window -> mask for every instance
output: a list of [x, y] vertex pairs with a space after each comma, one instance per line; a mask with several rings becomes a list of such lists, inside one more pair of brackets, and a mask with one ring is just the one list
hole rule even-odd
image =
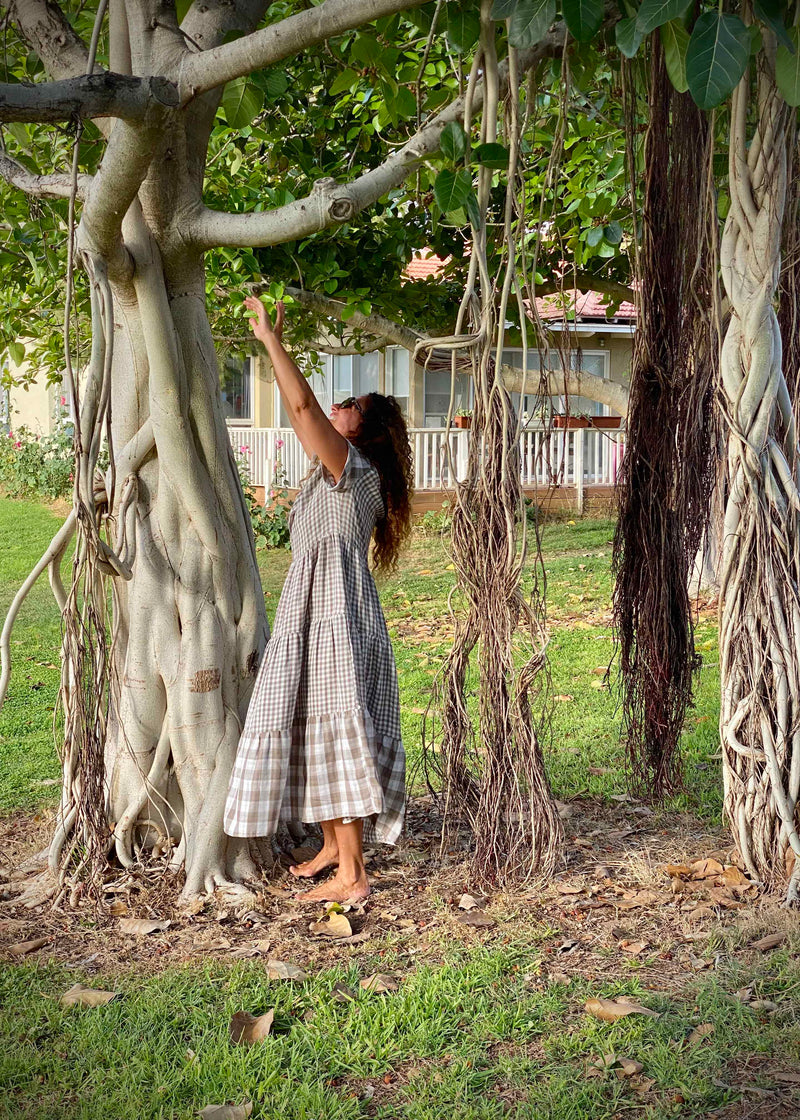
[[338, 403], [350, 396], [360, 396], [379, 391], [380, 371], [380, 356], [378, 350], [360, 355], [335, 355], [328, 358], [333, 374], [333, 403]]
[[385, 352], [385, 393], [396, 398], [404, 414], [407, 418], [409, 411], [410, 375], [410, 352], [402, 347], [389, 347]]
[[[450, 370], [433, 371], [429, 369], [425, 371], [425, 427], [445, 427], [450, 406], [452, 374]], [[453, 396], [453, 415], [471, 408], [471, 378], [469, 374], [456, 374]]]
[[[560, 352], [556, 349], [548, 349], [547, 354], [548, 369], [555, 370], [562, 368], [563, 362], [568, 359], [570, 370], [581, 370], [602, 378], [608, 378], [608, 351], [589, 351], [581, 349]], [[569, 411], [570, 415], [608, 415], [608, 407], [586, 397], [572, 396], [551, 396], [549, 400], [549, 407], [554, 412], [563, 413]], [[538, 404], [536, 391], [540, 366], [540, 352], [535, 348], [528, 351], [527, 367], [530, 372], [529, 384], [533, 392], [525, 394], [525, 400], [522, 406], [524, 423], [526, 415], [532, 420]], [[503, 363], [522, 370], [522, 350], [508, 350], [503, 352]], [[515, 409], [520, 410], [520, 393], [511, 393]]]
[[252, 417], [252, 361], [250, 357], [232, 354], [228, 354], [221, 359], [220, 385], [223, 415], [228, 422], [250, 421]]

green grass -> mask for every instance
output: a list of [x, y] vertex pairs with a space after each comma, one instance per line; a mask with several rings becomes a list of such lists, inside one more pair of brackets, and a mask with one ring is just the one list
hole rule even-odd
[[[346, 954], [340, 967], [320, 972], [300, 986], [269, 982], [258, 964], [213, 962], [151, 973], [128, 970], [106, 977], [51, 963], [0, 966], [0, 1120], [190, 1120], [205, 1104], [252, 1099], [254, 1120], [442, 1120], [611, 1120], [616, 1117], [699, 1117], [741, 1098], [735, 1086], [771, 1086], [770, 1069], [798, 1058], [800, 965], [788, 947], [754, 961], [728, 930], [713, 935], [706, 952], [720, 952], [720, 968], [671, 991], [648, 991], [658, 972], [632, 966], [575, 977], [567, 984], [546, 981], [553, 931], [533, 923], [506, 936], [502, 917], [485, 942], [434, 936], [436, 966], [386, 939]], [[545, 526], [554, 718], [547, 763], [555, 792], [561, 799], [585, 794], [606, 798], [624, 791], [617, 701], [603, 679], [613, 651], [609, 626], [611, 521], [580, 521]], [[54, 789], [37, 783], [59, 775], [50, 727], [58, 680], [59, 619], [44, 581], [27, 599], [14, 636], [15, 677], [0, 723], [0, 809], [31, 808], [54, 797]], [[421, 715], [448, 644], [441, 628], [454, 576], [439, 538], [416, 538], [396, 575], [380, 582], [380, 590], [398, 661], [404, 734], [412, 762], [419, 752]], [[721, 799], [717, 747], [718, 686], [715, 626], [703, 621], [697, 641], [707, 661], [684, 739], [689, 791], [673, 804], [718, 823]], [[59, 524], [53, 513], [33, 504], [0, 501], [0, 608], [5, 606]], [[631, 1017], [609, 1026], [583, 1013], [586, 998], [625, 993], [662, 1012], [658, 1020]], [[275, 1035], [251, 1050], [231, 1046], [228, 1021], [236, 1010], [261, 1011], [276, 1009]], [[613, 1075], [587, 1077], [587, 1067], [609, 1052], [643, 1061], [647, 1093]], [[352, 1003], [332, 999], [335, 982], [357, 987], [359, 978], [379, 970], [402, 976], [400, 991], [385, 997], [359, 992]], [[97, 1009], [62, 1009], [58, 997], [77, 980], [122, 993], [116, 1002]], [[287, 552], [260, 554], [268, 613], [272, 618], [289, 562]], [[755, 1014], [732, 996], [749, 982], [780, 1007], [773, 1015]], [[712, 1022], [714, 1034], [692, 1047], [685, 1041], [691, 1028]]]
[[[8, 695], [0, 716], [0, 811], [15, 808], [31, 808], [54, 797], [54, 787], [44, 787], [37, 783], [59, 778], [59, 763], [54, 749], [53, 714], [59, 683], [60, 618], [45, 574], [34, 587], [23, 605], [13, 632], [11, 648], [13, 671]], [[0, 499], [0, 614], [3, 618], [16, 592], [59, 528], [62, 519], [37, 503]]]
[[[206, 965], [149, 976], [129, 972], [88, 982], [121, 993], [116, 1001], [98, 1009], [62, 1008], [58, 998], [80, 975], [57, 965], [0, 969], [0, 1001], [5, 1009], [0, 1025], [0, 1119], [5, 1120], [186, 1120], [208, 1103], [251, 1100], [259, 1120], [348, 1120], [372, 1115], [383, 1120], [440, 1120], [443, 1111], [460, 1120], [540, 1120], [609, 1120], [622, 1108], [648, 1117], [699, 1116], [737, 1096], [719, 1084], [759, 1084], [758, 1072], [738, 1076], [730, 1069], [741, 1054], [785, 1064], [795, 1054], [800, 1036], [796, 1003], [784, 1000], [773, 1017], [758, 1015], [733, 998], [734, 989], [753, 974], [744, 969], [708, 979], [681, 995], [655, 994], [633, 980], [595, 984], [579, 977], [568, 983], [535, 984], [543, 950], [519, 943], [453, 951], [439, 968], [419, 965], [406, 973], [398, 992], [384, 996], [358, 992], [349, 1003], [333, 1000], [333, 985], [344, 982], [352, 989], [375, 968], [403, 975], [403, 962], [390, 954], [318, 973], [298, 987], [269, 981], [258, 965]], [[609, 997], [625, 994], [662, 1013], [658, 1020], [633, 1016], [609, 1026], [583, 1013], [584, 1000], [598, 994]], [[257, 1014], [275, 1008], [275, 1034], [254, 1048], [233, 1047], [227, 1035], [230, 1016], [241, 1009]], [[586, 1067], [611, 1052], [641, 1061], [652, 1086], [644, 1097], [612, 1073], [601, 1079], [586, 1078]], [[779, 991], [799, 982], [800, 966], [784, 952], [769, 959], [759, 985]], [[713, 1039], [689, 1046], [686, 1035], [701, 1023], [714, 1024]], [[377, 1091], [369, 1106], [363, 1097], [368, 1085]]]
[[[614, 673], [609, 687], [603, 687], [603, 673], [614, 656], [609, 620], [612, 589], [610, 566], [614, 522], [606, 519], [546, 524], [543, 531], [549, 616], [553, 628], [549, 651], [554, 702], [551, 743], [547, 744], [548, 769], [556, 796], [562, 800], [585, 793], [606, 798], [625, 793], [624, 760]], [[8, 699], [0, 717], [0, 810], [49, 802], [56, 796], [56, 788], [37, 784], [59, 777], [52, 733], [52, 714], [58, 687], [57, 663], [60, 633], [58, 615], [44, 577], [24, 604], [13, 638], [14, 673]], [[398, 573], [380, 580], [379, 587], [395, 650], [400, 685], [402, 730], [412, 773], [421, 750], [422, 711], [427, 707], [435, 677], [449, 648], [446, 634], [433, 641], [414, 632], [414, 623], [447, 620], [447, 598], [455, 582], [445, 543], [439, 537], [417, 537], [409, 545]], [[710, 666], [699, 678], [696, 710], [689, 715], [684, 742], [687, 771], [686, 792], [672, 803], [717, 824], [721, 819], [721, 784], [719, 766], [711, 758], [717, 750], [718, 678], [716, 667], [716, 627], [706, 624], [698, 629], [698, 643]], [[0, 606], [3, 610], [58, 526], [58, 518], [43, 506], [0, 499]], [[291, 556], [283, 550], [258, 554], [268, 613], [273, 618]]]

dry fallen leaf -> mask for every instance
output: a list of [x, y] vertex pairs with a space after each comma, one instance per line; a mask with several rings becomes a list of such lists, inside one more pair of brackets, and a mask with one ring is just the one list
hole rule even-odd
[[586, 1012], [594, 1017], [607, 1022], [615, 1022], [624, 1017], [635, 1014], [648, 1016], [656, 1019], [661, 1016], [656, 1012], [632, 1001], [627, 1001], [620, 997], [614, 1000], [594, 997], [588, 1000], [585, 1005]]
[[478, 904], [474, 896], [464, 893], [461, 897], [458, 904], [458, 907], [463, 910], [471, 910], [476, 908]]
[[687, 1037], [687, 1043], [692, 1045], [713, 1034], [715, 1029], [714, 1024], [706, 1022], [700, 1025], [692, 1030]]
[[310, 929], [313, 934], [331, 939], [343, 939], [352, 935], [352, 928], [350, 922], [344, 914], [331, 912], [326, 919], [312, 923]]
[[774, 933], [763, 937], [751, 943], [751, 948], [757, 949], [763, 952], [767, 952], [780, 946], [786, 941], [787, 934], [785, 933]]
[[331, 989], [333, 999], [338, 1002], [349, 1002], [355, 999], [356, 993], [351, 989], [341, 982], [336, 982]]
[[267, 961], [266, 967], [269, 978], [273, 980], [285, 980], [302, 981], [306, 979], [307, 975], [304, 970], [293, 964], [277, 960], [271, 959]]
[[582, 893], [585, 889], [585, 883], [572, 883], [564, 881], [554, 883], [558, 893], [565, 895], [576, 895]]
[[252, 1045], [262, 1041], [270, 1035], [274, 1020], [274, 1010], [271, 1009], [258, 1017], [244, 1011], [236, 1012], [230, 1021], [229, 1030], [231, 1041], [237, 1045]]
[[769, 1013], [777, 1010], [778, 1005], [772, 1001], [766, 1000], [753, 1000], [748, 1003], [748, 1005], [752, 1010], [765, 1013]]
[[711, 858], [706, 858], [693, 861], [689, 864], [690, 876], [696, 880], [715, 877], [723, 873], [723, 866], [718, 860]]
[[495, 921], [479, 909], [472, 911], [459, 911], [456, 915], [456, 919], [462, 924], [475, 928], [488, 928], [495, 925]]
[[363, 990], [374, 993], [383, 993], [397, 991], [399, 986], [397, 982], [389, 975], [379, 973], [371, 976], [360, 981], [360, 986]]
[[616, 1074], [620, 1079], [628, 1078], [640, 1073], [643, 1069], [642, 1063], [632, 1059], [624, 1057], [620, 1057], [617, 1061], [618, 1068], [614, 1069]]
[[625, 939], [619, 942], [619, 948], [630, 955], [635, 956], [639, 956], [647, 947], [648, 943], [644, 941], [634, 941]]
[[251, 1115], [253, 1107], [252, 1102], [245, 1102], [244, 1104], [238, 1105], [230, 1104], [205, 1106], [199, 1113], [201, 1120], [246, 1120]]
[[115, 917], [120, 917], [126, 915], [128, 912], [128, 907], [126, 903], [118, 899], [109, 904], [108, 911], [109, 915]]
[[51, 937], [42, 937], [26, 941], [11, 945], [8, 949], [9, 954], [15, 957], [19, 957], [24, 956], [41, 948], [46, 945], [51, 941]]
[[166, 930], [171, 924], [170, 920], [155, 920], [128, 918], [120, 918], [119, 923], [119, 929], [121, 933], [138, 936]]
[[115, 999], [120, 994], [87, 987], [79, 983], [77, 983], [61, 996], [61, 1004], [66, 1007], [79, 1005], [80, 1006], [95, 1007], [104, 1005]]
[[742, 872], [740, 868], [735, 865], [731, 865], [723, 870], [722, 878], [727, 886], [751, 886], [751, 882], [746, 875]]
[[800, 1084], [800, 1072], [785, 1071], [787, 1072], [779, 1072], [772, 1075], [779, 1082], [791, 1084]]

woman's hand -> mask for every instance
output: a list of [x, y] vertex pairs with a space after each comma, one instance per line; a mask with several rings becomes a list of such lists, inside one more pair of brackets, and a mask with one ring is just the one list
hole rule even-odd
[[255, 317], [250, 319], [250, 325], [256, 338], [266, 346], [272, 338], [281, 343], [282, 333], [285, 311], [283, 302], [279, 301], [276, 305], [275, 322], [273, 326], [268, 312], [263, 302], [255, 296], [249, 296], [244, 299], [244, 304], [248, 311], [253, 312]]

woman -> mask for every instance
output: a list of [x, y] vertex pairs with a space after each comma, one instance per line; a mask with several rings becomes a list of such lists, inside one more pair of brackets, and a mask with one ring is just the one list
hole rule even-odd
[[226, 803], [225, 830], [231, 836], [262, 836], [274, 833], [281, 819], [321, 822], [324, 844], [317, 857], [290, 869], [297, 878], [310, 878], [330, 867], [338, 868], [332, 880], [300, 896], [304, 900], [349, 901], [367, 898], [370, 889], [364, 866], [362, 837], [394, 844], [403, 826], [405, 763], [401, 739], [396, 667], [374, 581], [369, 569], [369, 547], [374, 533], [374, 557], [378, 568], [391, 569], [410, 527], [411, 455], [405, 423], [395, 398], [373, 393], [341, 402], [327, 418], [302, 374], [281, 343], [284, 307], [278, 302], [274, 328], [260, 299], [245, 299], [254, 333], [267, 349], [286, 411], [307, 455], [320, 461], [297, 496], [289, 523], [293, 556], [242, 734]]

